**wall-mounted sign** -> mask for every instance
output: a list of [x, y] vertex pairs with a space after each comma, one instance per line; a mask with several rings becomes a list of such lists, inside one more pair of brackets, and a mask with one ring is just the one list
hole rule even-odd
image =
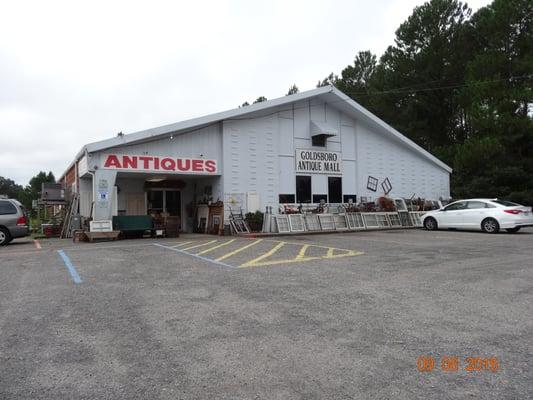
[[342, 175], [342, 158], [340, 152], [323, 151], [306, 149], [297, 149], [295, 160], [297, 173], [325, 174], [332, 175]]
[[177, 158], [173, 157], [141, 155], [117, 154], [104, 154], [102, 168], [107, 169], [114, 169], [124, 171], [169, 173], [176, 174], [217, 174], [217, 161], [212, 159]]

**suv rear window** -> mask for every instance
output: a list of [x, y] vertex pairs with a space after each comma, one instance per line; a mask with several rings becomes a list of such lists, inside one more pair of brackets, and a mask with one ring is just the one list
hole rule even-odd
[[501, 200], [492, 200], [492, 202], [505, 206], [510, 207], [520, 206], [520, 204], [514, 203], [509, 201]]
[[6, 215], [13, 214], [17, 214], [17, 210], [16, 208], [11, 202], [7, 201], [0, 201], [0, 215]]

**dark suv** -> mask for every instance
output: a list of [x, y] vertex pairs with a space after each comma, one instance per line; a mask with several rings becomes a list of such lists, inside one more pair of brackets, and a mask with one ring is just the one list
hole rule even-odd
[[21, 203], [13, 199], [0, 199], [0, 246], [6, 245], [15, 238], [24, 237], [29, 235], [28, 217], [27, 216], [24, 208]]

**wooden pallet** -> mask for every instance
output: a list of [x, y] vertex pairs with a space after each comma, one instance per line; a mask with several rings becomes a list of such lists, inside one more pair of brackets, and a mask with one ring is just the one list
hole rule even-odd
[[86, 236], [89, 242], [93, 242], [95, 240], [108, 240], [106, 241], [113, 240], [117, 240], [118, 236], [120, 235], [120, 231], [111, 231], [107, 232], [85, 232], [85, 236]]

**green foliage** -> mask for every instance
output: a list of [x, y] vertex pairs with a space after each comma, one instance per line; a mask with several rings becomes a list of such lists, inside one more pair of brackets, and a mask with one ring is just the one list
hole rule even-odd
[[431, 0], [414, 9], [411, 15], [397, 30], [394, 44], [388, 48], [378, 61], [369, 51], [357, 53], [353, 64], [342, 70], [340, 77], [332, 73], [317, 85], [333, 84], [403, 133], [453, 167], [452, 184], [452, 197], [498, 196], [533, 205], [533, 68], [533, 2], [529, 0], [494, 0], [492, 4], [479, 9], [473, 16], [467, 5], [457, 0]]
[[39, 173], [30, 179], [29, 184], [27, 188], [31, 193], [33, 199], [37, 199], [41, 192], [42, 187], [42, 183], [55, 182], [55, 177], [51, 171], [47, 173], [41, 170]]
[[267, 98], [265, 96], [261, 96], [259, 97], [253, 102], [254, 104], [257, 103], [267, 101]]
[[255, 213], [251, 212], [249, 212], [245, 214], [245, 218], [247, 222], [255, 222], [261, 224], [262, 224], [263, 220], [263, 214], [261, 211], [257, 210]]
[[263, 222], [263, 213], [258, 210], [254, 213], [250, 212], [245, 214], [245, 219], [247, 222], [251, 230], [256, 232], [261, 231]]
[[287, 94], [285, 95], [290, 95], [294, 94], [299, 93], [299, 90], [297, 86], [295, 85], [297, 84], [293, 84], [289, 89]]
[[361, 51], [356, 55], [353, 65], [348, 65], [341, 73], [341, 77], [333, 80], [336, 87], [345, 93], [357, 99], [359, 103], [366, 107], [370, 107], [369, 99], [371, 95], [370, 82], [375, 72], [377, 65], [377, 57], [369, 51]]
[[26, 187], [16, 184], [13, 180], [6, 178], [0, 176], [0, 194], [4, 194], [11, 198], [18, 199], [29, 211], [32, 207], [32, 201], [38, 199], [40, 196], [42, 182], [55, 182], [55, 178], [52, 172], [45, 172], [41, 171], [32, 178]]
[[23, 186], [16, 184], [13, 180], [6, 178], [0, 176], [0, 194], [5, 195], [9, 198], [20, 198], [20, 194], [23, 190]]
[[329, 86], [327, 85], [337, 86], [337, 82], [339, 81], [339, 77], [332, 72], [326, 77], [322, 80], [317, 82], [317, 88], [320, 87]]

